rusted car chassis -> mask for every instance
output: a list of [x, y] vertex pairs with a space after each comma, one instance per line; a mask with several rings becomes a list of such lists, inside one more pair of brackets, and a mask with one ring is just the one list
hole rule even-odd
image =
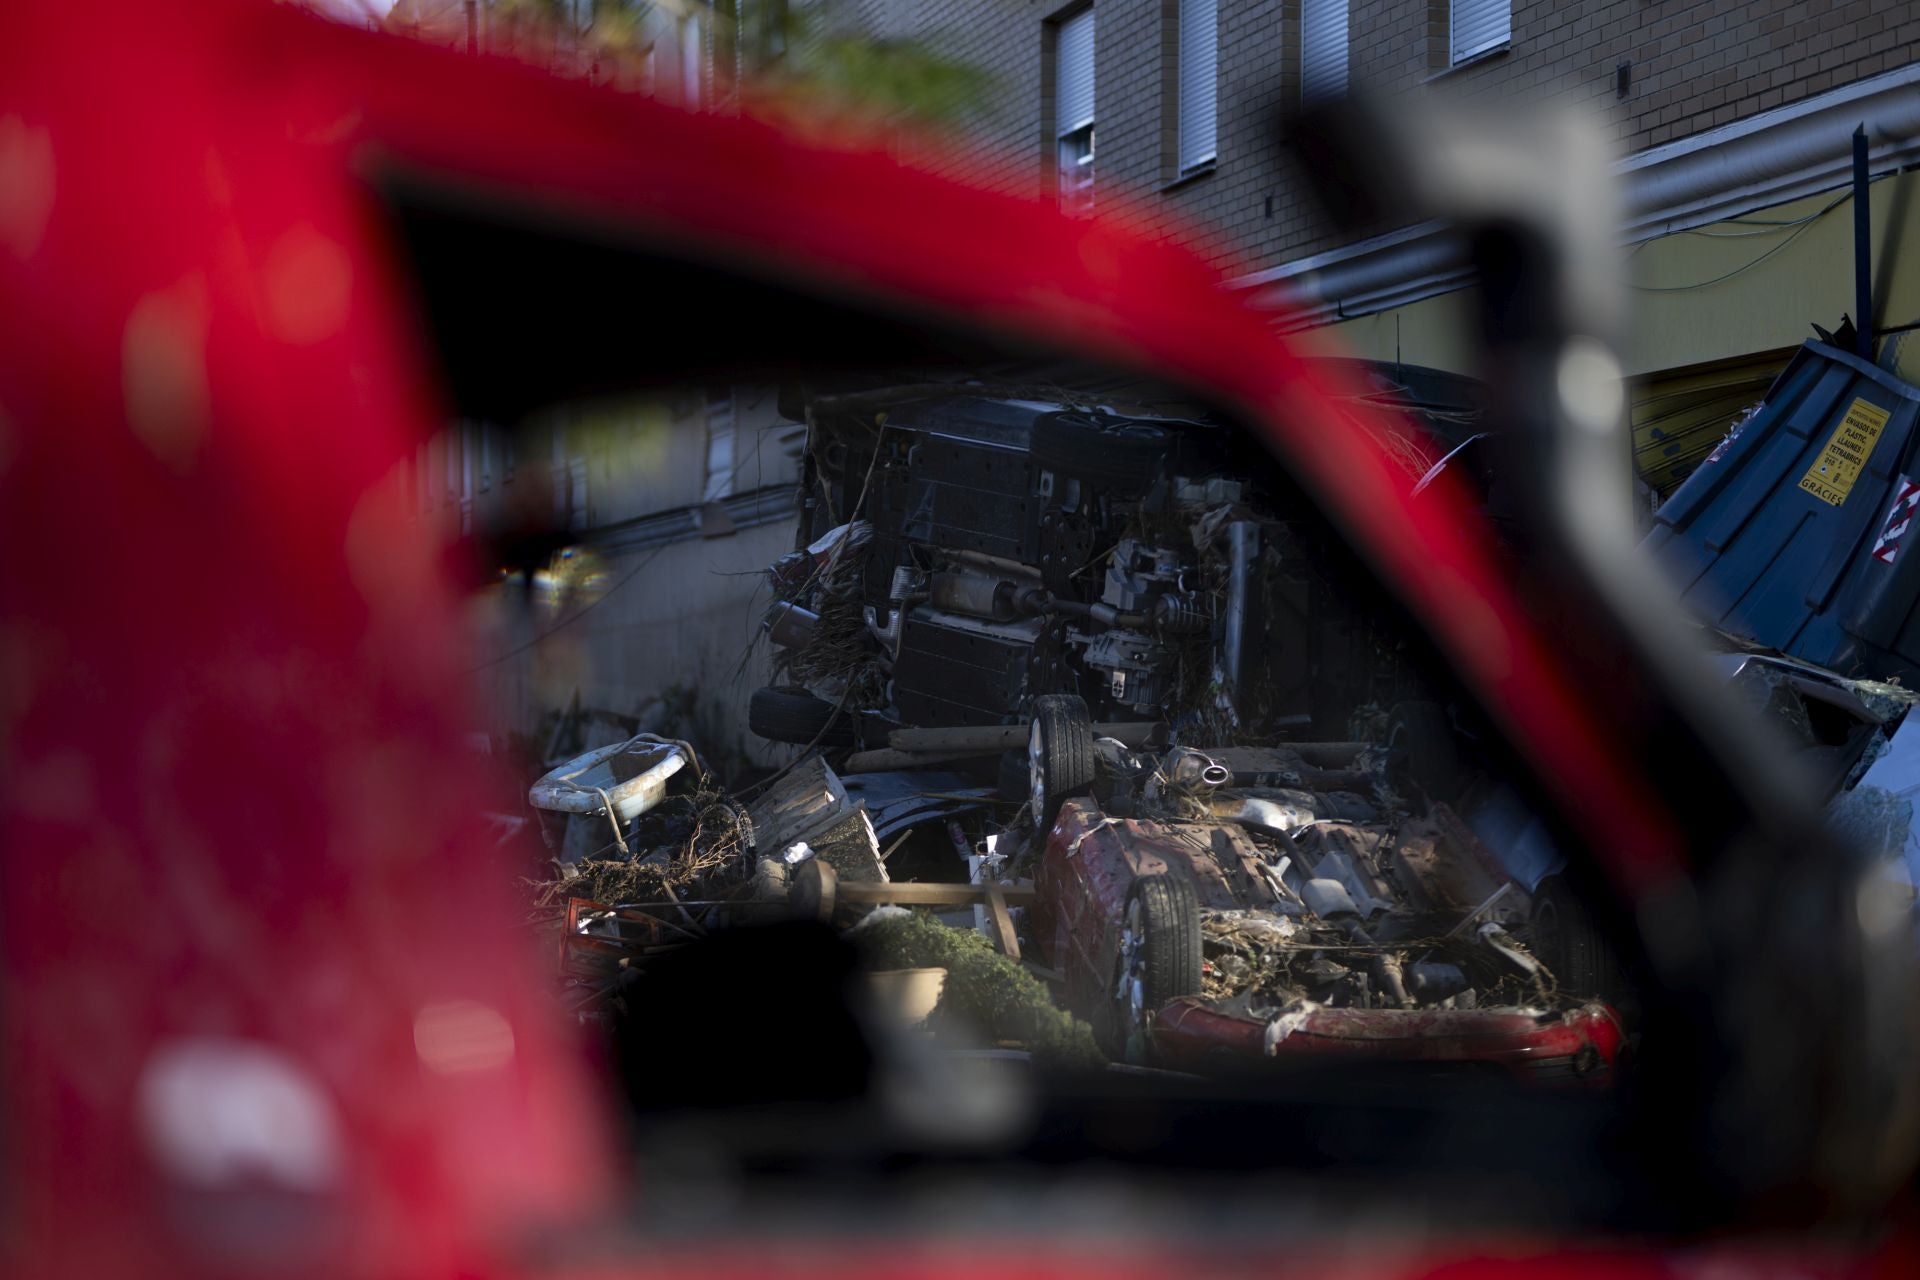
[[[1331, 1057], [1493, 1069], [1533, 1082], [1588, 1088], [1611, 1082], [1627, 1039], [1620, 1014], [1598, 999], [1568, 998], [1493, 907], [1459, 901], [1449, 890], [1476, 892], [1490, 879], [1447, 810], [1390, 831], [1381, 824], [1315, 821], [1291, 834], [1271, 827], [1257, 835], [1243, 824], [1115, 817], [1091, 797], [1064, 801], [1046, 838], [1033, 925], [1039, 944], [1065, 976], [1069, 1004], [1091, 1019], [1108, 1051], [1131, 1060], [1194, 1070]], [[1489, 896], [1509, 900], [1519, 891], [1510, 884]]]

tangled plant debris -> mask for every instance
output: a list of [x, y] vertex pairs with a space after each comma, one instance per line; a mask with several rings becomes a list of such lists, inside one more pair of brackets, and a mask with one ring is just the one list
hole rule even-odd
[[[708, 901], [736, 896], [751, 877], [750, 847], [738, 807], [717, 789], [703, 789], [690, 795], [669, 797], [660, 807], [638, 817], [626, 835], [630, 856], [595, 856], [557, 867], [554, 877], [529, 882], [537, 923], [556, 924], [563, 917], [568, 899], [580, 898], [613, 905], [665, 902], [672, 896]], [[611, 842], [600, 852], [618, 853]]]

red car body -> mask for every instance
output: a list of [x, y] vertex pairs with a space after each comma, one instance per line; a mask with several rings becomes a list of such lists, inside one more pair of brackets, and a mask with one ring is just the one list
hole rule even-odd
[[[1477, 1064], [1506, 1071], [1520, 1081], [1595, 1089], [1611, 1082], [1625, 1037], [1619, 1015], [1598, 1001], [1550, 1015], [1515, 1009], [1410, 1009], [1313, 1007], [1285, 1021], [1286, 1035], [1275, 1036], [1271, 1021], [1221, 1010], [1197, 997], [1180, 997], [1153, 1011], [1149, 1031], [1156, 1062], [1167, 1067], [1204, 1070], [1232, 1063], [1287, 1062], [1341, 1055], [1354, 1061]], [[1112, 997], [1127, 898], [1137, 877], [1172, 872], [1191, 881], [1201, 911], [1244, 911], [1247, 907], [1201, 838], [1173, 838], [1160, 822], [1110, 818], [1090, 799], [1066, 800], [1048, 833], [1036, 882], [1035, 929], [1053, 966], [1064, 973], [1070, 1007], [1090, 1018]]]
[[[571, 1265], [524, 1249], [525, 1231], [603, 1213], [622, 1186], [588, 1056], [536, 986], [543, 959], [514, 927], [512, 857], [481, 834], [482, 767], [451, 767], [476, 716], [475, 662], [449, 563], [392, 498], [391, 472], [450, 412], [411, 268], [374, 178], [398, 172], [447, 184], [496, 209], [529, 211], [780, 281], [782, 286], [1122, 364], [1207, 390], [1261, 432], [1484, 704], [1594, 849], [1630, 909], [1688, 884], [1686, 839], [1557, 641], [1515, 595], [1466, 505], [1442, 488], [1409, 506], [1399, 464], [1328, 408], [1327, 387], [1197, 256], [1138, 230], [1124, 210], [1086, 221], [902, 164], [880, 141], [843, 141], [741, 115], [690, 112], [517, 65], [353, 30], [281, 5], [212, 0], [186, 8], [108, 0], [0, 8], [0, 778], [0, 1002], [6, 1269], [38, 1276], [512, 1274]], [[1115, 1274], [1111, 1255], [1069, 1242], [903, 1246], [832, 1240], [808, 1247], [847, 1273]], [[210, 1169], [180, 1065], [213, 1062], [210, 1075], [294, 1129], [221, 1135], [259, 1164]], [[1875, 1252], [1718, 1250], [1748, 1274], [1901, 1274], [1914, 1255], [1898, 1245]], [[713, 1252], [655, 1252], [633, 1270], [765, 1275], [794, 1262], [782, 1242], [734, 1240]], [[1470, 1240], [1340, 1263], [1366, 1275], [1500, 1272]], [[1539, 1240], [1500, 1243], [1554, 1274], [1668, 1273], [1659, 1254], [1583, 1256]], [[1310, 1251], [1241, 1258], [1246, 1270], [1323, 1269]], [[1191, 1265], [1145, 1245], [1123, 1272]]]

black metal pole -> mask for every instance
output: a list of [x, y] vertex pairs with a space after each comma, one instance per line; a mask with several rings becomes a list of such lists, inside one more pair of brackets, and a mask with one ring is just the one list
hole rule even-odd
[[1852, 136], [1855, 293], [1856, 354], [1869, 361], [1873, 360], [1874, 330], [1871, 291], [1871, 224], [1868, 194], [1868, 142], [1863, 123]]

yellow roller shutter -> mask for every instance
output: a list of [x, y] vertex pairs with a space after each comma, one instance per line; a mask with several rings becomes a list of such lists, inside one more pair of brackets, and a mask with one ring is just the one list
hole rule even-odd
[[1761, 400], [1794, 351], [1788, 348], [1661, 372], [1634, 381], [1631, 402], [1634, 460], [1637, 473], [1657, 494], [1669, 494], [1715, 447], [1747, 409]]

